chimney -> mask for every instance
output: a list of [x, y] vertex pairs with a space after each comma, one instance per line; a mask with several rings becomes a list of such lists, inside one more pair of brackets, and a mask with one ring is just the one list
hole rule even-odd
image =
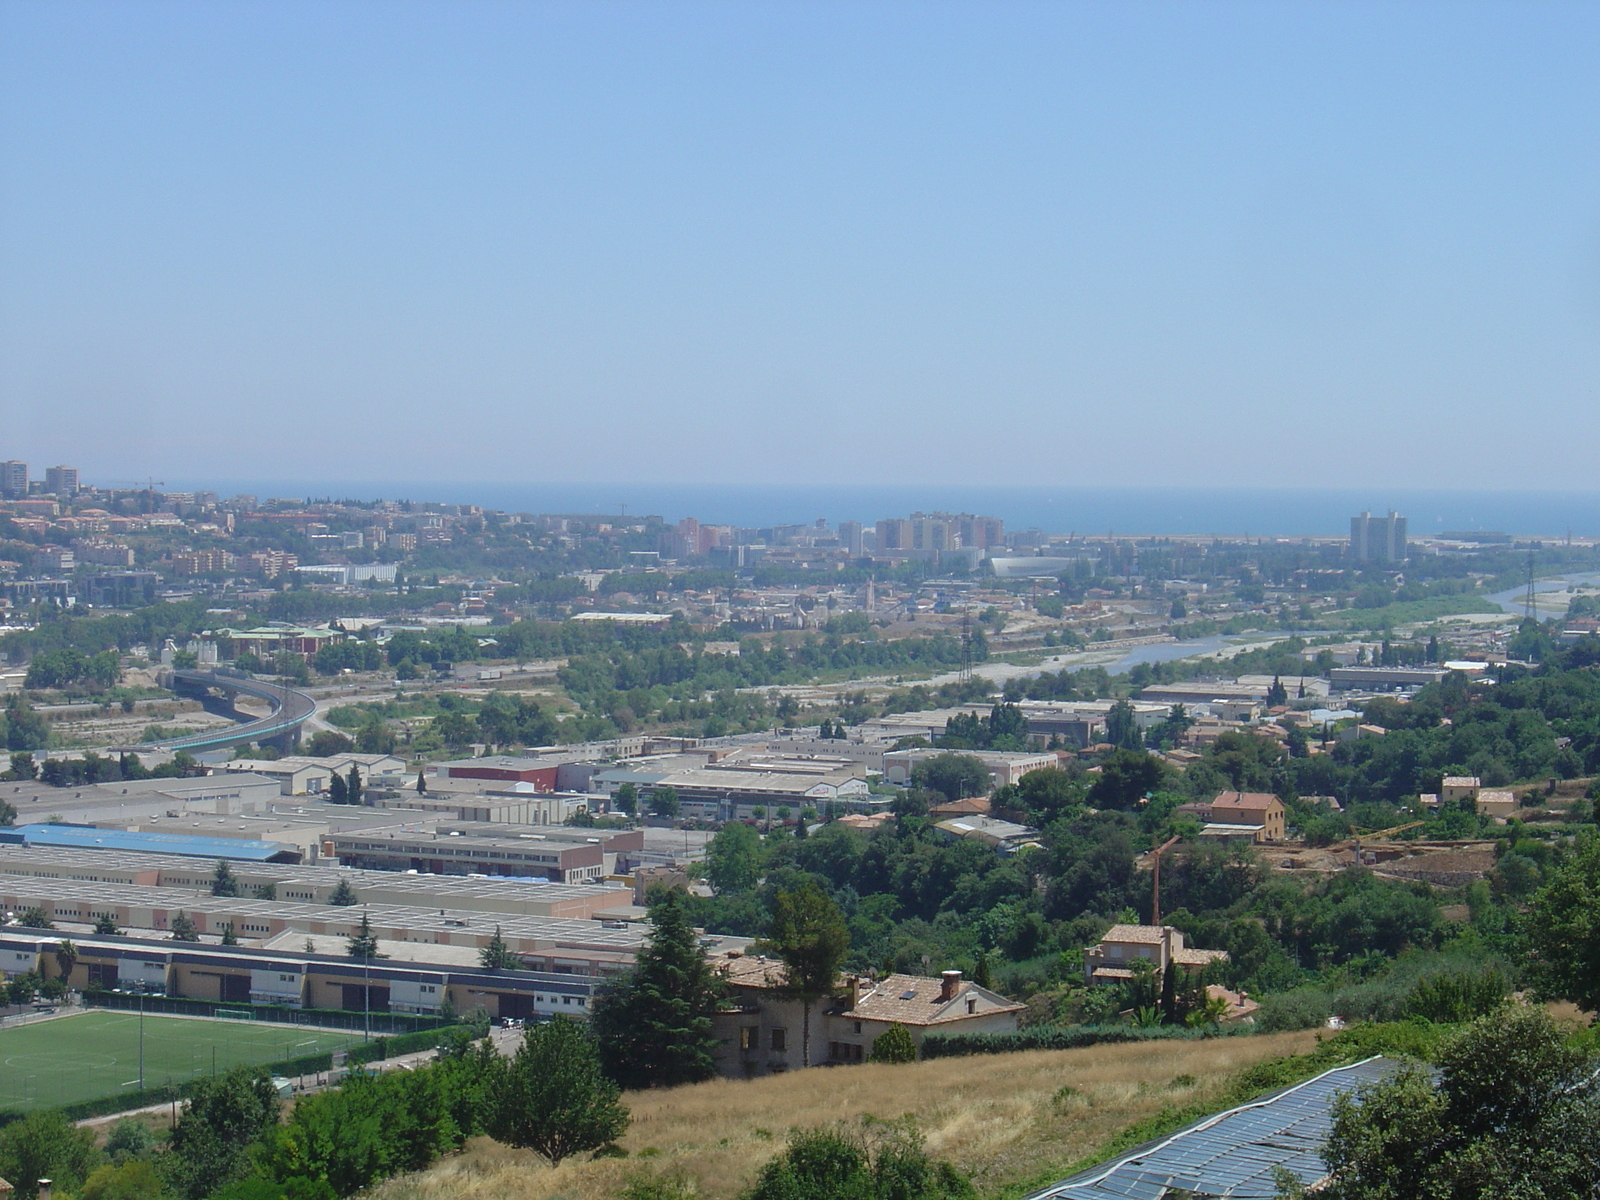
[[38, 1200], [51, 1200], [52, 1186], [52, 1180], [47, 1178], [37, 1179], [37, 1192]]
[[850, 995], [850, 1003], [849, 1010], [854, 1012], [859, 1006], [861, 991], [861, 980], [859, 975], [850, 975], [848, 979]]
[[960, 988], [963, 973], [959, 970], [946, 970], [941, 973], [940, 1003], [945, 1003], [955, 998]]

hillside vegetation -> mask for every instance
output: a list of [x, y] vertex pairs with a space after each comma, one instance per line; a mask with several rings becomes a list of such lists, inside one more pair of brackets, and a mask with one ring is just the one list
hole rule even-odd
[[633, 1122], [621, 1143], [627, 1158], [571, 1159], [553, 1170], [534, 1157], [483, 1138], [426, 1171], [375, 1187], [373, 1200], [614, 1200], [633, 1178], [678, 1177], [689, 1181], [702, 1200], [731, 1200], [749, 1185], [761, 1164], [782, 1148], [787, 1130], [867, 1117], [888, 1122], [910, 1117], [926, 1137], [928, 1150], [969, 1173], [983, 1196], [1003, 1196], [1091, 1155], [1132, 1122], [1221, 1093], [1233, 1073], [1269, 1058], [1308, 1051], [1315, 1045], [1315, 1034], [1304, 1032], [1259, 1037], [1133, 1044], [837, 1069], [816, 1069], [750, 1081], [716, 1080], [677, 1089], [626, 1093]]

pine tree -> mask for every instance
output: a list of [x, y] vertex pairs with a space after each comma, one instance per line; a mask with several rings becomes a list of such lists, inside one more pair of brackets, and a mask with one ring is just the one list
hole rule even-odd
[[842, 914], [833, 900], [814, 883], [807, 882], [791, 891], [778, 891], [766, 944], [784, 963], [785, 991], [802, 1001], [802, 1066], [809, 1066], [810, 1010], [815, 1001], [832, 994], [849, 945], [849, 935]]
[[426, 790], [425, 772], [419, 769], [415, 789], [419, 795], [426, 795]]
[[229, 923], [225, 928], [222, 937], [221, 944], [226, 945], [235, 946], [239, 944], [238, 939], [235, 933], [233, 924]]
[[509, 949], [501, 934], [501, 928], [497, 925], [492, 939], [480, 952], [480, 965], [487, 970], [514, 969], [522, 965], [518, 956]]
[[679, 892], [671, 890], [652, 910], [653, 929], [648, 944], [640, 950], [630, 975], [601, 991], [590, 1018], [607, 1075], [623, 1087], [672, 1086], [716, 1077], [716, 1039], [712, 1033], [712, 1015], [721, 1003], [722, 983], [705, 958]]
[[352, 764], [349, 770], [346, 782], [346, 803], [353, 805], [359, 805], [363, 803], [363, 781], [357, 765]]
[[358, 897], [346, 878], [341, 877], [336, 887], [330, 897], [328, 903], [334, 906], [352, 906], [358, 903]]
[[328, 799], [330, 803], [342, 805], [347, 803], [347, 787], [344, 777], [335, 772], [330, 777], [328, 787]]
[[372, 929], [368, 915], [364, 910], [358, 931], [347, 940], [347, 956], [358, 961], [370, 962], [374, 959], [385, 957], [378, 951], [378, 940]]
[[192, 919], [187, 916], [186, 912], [180, 910], [173, 918], [171, 924], [172, 940], [195, 942], [200, 940], [199, 932]]
[[239, 893], [239, 886], [237, 878], [232, 871], [230, 866], [225, 859], [219, 859], [212, 878], [211, 891], [212, 895], [218, 897], [237, 897]]

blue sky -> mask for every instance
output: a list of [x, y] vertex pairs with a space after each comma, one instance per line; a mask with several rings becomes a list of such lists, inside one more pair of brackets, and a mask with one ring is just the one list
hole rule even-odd
[[787, 483], [1355, 486], [1593, 489], [1600, 409], [1600, 8], [1588, 4], [756, 3], [87, 3], [11, 1], [0, 7], [0, 456], [76, 463], [90, 476]]

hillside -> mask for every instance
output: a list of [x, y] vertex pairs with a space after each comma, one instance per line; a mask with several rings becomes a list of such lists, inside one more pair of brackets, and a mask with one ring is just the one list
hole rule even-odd
[[1089, 1155], [1132, 1121], [1214, 1094], [1233, 1072], [1266, 1058], [1305, 1051], [1315, 1045], [1314, 1032], [1190, 1042], [1169, 1041], [931, 1061], [907, 1065], [820, 1069], [750, 1081], [718, 1080], [671, 1091], [627, 1094], [634, 1122], [623, 1142], [628, 1159], [572, 1160], [553, 1171], [533, 1156], [481, 1139], [428, 1171], [375, 1188], [375, 1200], [613, 1200], [631, 1176], [683, 1172], [706, 1200], [731, 1200], [749, 1183], [758, 1165], [782, 1146], [787, 1129], [868, 1115], [885, 1120], [914, 1116], [933, 1154], [950, 1159], [972, 1175], [983, 1195], [995, 1195]]

